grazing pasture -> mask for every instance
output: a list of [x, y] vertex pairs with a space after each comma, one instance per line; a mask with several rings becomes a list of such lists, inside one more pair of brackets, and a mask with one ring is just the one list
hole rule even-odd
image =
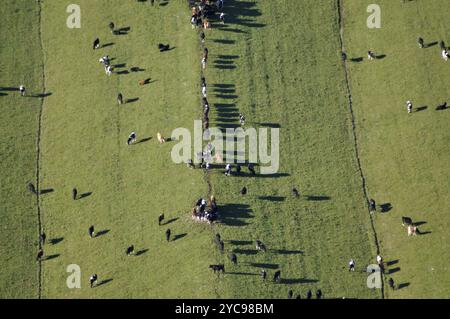
[[[223, 25], [216, 13], [209, 21], [211, 29], [191, 28], [188, 0], [147, 1], [79, 0], [81, 28], [67, 28], [69, 0], [47, 1], [8, 0], [0, 8], [7, 31], [0, 34], [1, 171], [0, 194], [1, 253], [0, 298], [270, 298], [307, 297], [307, 291], [320, 298], [449, 298], [448, 274], [450, 261], [449, 204], [449, 109], [435, 110], [447, 100], [445, 82], [448, 65], [441, 57], [439, 42], [450, 43], [450, 35], [445, 28], [447, 1], [380, 1], [382, 28], [367, 29], [368, 1], [312, 0], [225, 0]], [[235, 163], [226, 177], [226, 163], [212, 163], [208, 169], [173, 163], [171, 151], [179, 141], [170, 137], [176, 127], [194, 131], [194, 120], [206, 120], [201, 100], [205, 95], [209, 103], [208, 126], [222, 129], [241, 127], [279, 129], [279, 170], [273, 174], [260, 174], [263, 163], [254, 163], [255, 174], [244, 164], [238, 174]], [[377, 253], [384, 259], [383, 289], [367, 288], [367, 265], [376, 264]], [[210, 208], [209, 198], [214, 195], [219, 216], [212, 224], [191, 219], [193, 206]], [[72, 274], [70, 264], [81, 267], [81, 288], [68, 289], [67, 278]], [[420, 231], [410, 238], [401, 220], [409, 216]], [[376, 200], [376, 212], [369, 214], [368, 199]], [[424, 37], [426, 48], [419, 48], [417, 37]], [[405, 102], [412, 101], [413, 112], [408, 114]], [[355, 260], [355, 272], [349, 272], [348, 262]], [[26, 189], [29, 181], [37, 189], [35, 194]], [[39, 233], [46, 233], [46, 243], [39, 242]], [[376, 55], [372, 62], [367, 59], [369, 49]], [[23, 98], [18, 91], [20, 85], [27, 87]], [[36, 261], [40, 247], [45, 254]], [[387, 283], [393, 278], [395, 291]], [[92, 46], [98, 37], [98, 49]]]

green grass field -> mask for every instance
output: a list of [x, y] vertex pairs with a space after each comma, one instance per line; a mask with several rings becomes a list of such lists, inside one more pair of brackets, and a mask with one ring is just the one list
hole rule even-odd
[[[276, 175], [259, 175], [224, 176], [223, 164], [207, 172], [173, 163], [170, 154], [175, 142], [158, 144], [156, 132], [168, 137], [176, 127], [192, 128], [202, 115], [200, 87], [202, 43], [189, 23], [190, 12], [186, 1], [170, 0], [152, 8], [147, 2], [110, 0], [78, 0], [81, 11], [81, 29], [69, 29], [66, 25], [68, 1], [8, 1], [0, 10], [10, 31], [0, 34], [0, 100], [3, 110], [1, 120], [1, 247], [0, 298], [286, 298], [289, 289], [304, 297], [307, 291], [321, 289], [327, 298], [449, 298], [450, 237], [448, 211], [449, 193], [449, 111], [435, 111], [436, 106], [446, 101], [445, 75], [447, 66], [440, 56], [439, 44], [420, 50], [415, 40], [421, 35], [427, 43], [450, 39], [445, 27], [445, 10], [450, 7], [445, 1], [378, 1], [382, 9], [382, 29], [370, 30], [366, 25], [368, 0], [341, 2], [341, 24], [338, 1], [225, 0], [226, 25], [214, 24], [205, 34], [210, 56], [205, 75], [208, 85], [211, 125], [222, 129], [239, 127], [239, 113], [246, 114], [246, 127], [280, 128], [280, 168]], [[375, 263], [377, 242], [390, 271], [383, 279], [393, 278], [402, 289], [368, 289], [366, 266]], [[197, 199], [213, 194], [217, 199], [222, 220], [213, 225], [194, 222], [189, 214]], [[67, 288], [67, 265], [80, 265], [83, 286], [79, 289]], [[373, 216], [375, 234], [367, 207], [361, 172], [364, 178], [367, 194], [388, 210]], [[425, 235], [408, 238], [400, 217], [411, 216]], [[40, 227], [48, 236], [44, 249], [47, 260], [36, 262]], [[108, 78], [98, 60], [105, 55], [112, 57], [116, 72]], [[27, 181], [37, 182], [42, 193], [38, 198], [25, 190]], [[118, 28], [130, 28], [126, 35], [113, 35], [107, 26], [113, 20]], [[227, 252], [221, 253], [214, 244], [214, 233], [221, 233]], [[208, 265], [225, 263], [226, 275], [215, 276]], [[129, 133], [136, 130], [140, 143], [132, 146], [125, 145]], [[405, 100], [410, 100], [423, 111], [406, 114]], [[259, 238], [270, 248], [266, 253], [256, 252], [254, 242]], [[89, 276], [97, 272], [101, 286], [89, 289]], [[157, 43], [170, 43], [175, 49], [160, 54]], [[87, 235], [90, 224], [103, 234], [91, 240]], [[167, 244], [164, 234], [168, 227], [178, 239]], [[283, 282], [276, 284], [270, 280], [277, 269], [281, 270]], [[342, 25], [347, 62], [343, 64], [340, 31]], [[92, 51], [92, 41], [98, 36], [106, 46]], [[368, 62], [367, 49], [386, 57]], [[353, 257], [358, 271], [349, 274], [346, 263]], [[115, 98], [120, 91], [130, 103], [118, 106]], [[29, 95], [21, 98], [15, 88], [24, 83]], [[126, 256], [125, 249], [133, 243], [139, 256]], [[158, 226], [157, 219], [163, 212], [171, 225]], [[238, 257], [238, 265], [233, 265], [226, 256], [233, 251]], [[72, 201], [73, 187], [86, 197]], [[259, 275], [262, 269], [268, 270], [269, 279], [264, 283]], [[299, 199], [290, 195], [293, 185], [302, 193]], [[238, 193], [244, 185], [250, 190], [245, 197]], [[150, 78], [150, 83], [141, 87], [137, 81]], [[350, 109], [348, 86], [354, 103]], [[351, 61], [362, 56], [363, 62]]]

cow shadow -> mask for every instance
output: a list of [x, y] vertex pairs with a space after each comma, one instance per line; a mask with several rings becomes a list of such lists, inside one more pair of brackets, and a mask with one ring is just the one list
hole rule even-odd
[[126, 100], [126, 104], [138, 102], [136, 101], [139, 101], [139, 98], [131, 98]]
[[92, 192], [88, 192], [81, 194], [79, 198], [79, 199], [83, 199], [88, 197], [92, 195]]
[[131, 31], [131, 27], [123, 27], [113, 31], [114, 34], [117, 35], [126, 35]]
[[238, 246], [243, 245], [250, 245], [254, 242], [250, 241], [240, 241], [234, 240], [231, 240], [227, 241], [229, 244]]
[[400, 267], [396, 267], [392, 269], [390, 269], [386, 272], [390, 275], [400, 271], [401, 269]]
[[355, 62], [358, 63], [363, 61], [365, 59], [362, 57], [358, 57], [356, 58], [351, 58], [350, 60], [351, 62]]
[[144, 254], [150, 250], [148, 249], [143, 249], [139, 251], [134, 255], [136, 256], [140, 256]]
[[112, 42], [109, 42], [111, 43], [106, 43], [101, 46], [101, 48], [110, 47], [108, 46], [112, 46], [116, 43]]
[[286, 197], [280, 196], [259, 196], [258, 199], [261, 200], [269, 201], [274, 202], [282, 202], [286, 200]]
[[282, 278], [279, 283], [282, 284], [289, 285], [300, 284], [304, 284], [315, 283], [319, 281], [315, 279], [297, 278], [299, 279], [284, 279]]
[[64, 240], [64, 237], [60, 237], [58, 238], [54, 238], [49, 241], [51, 243], [49, 244], [56, 245]]
[[52, 188], [48, 188], [50, 189], [44, 189], [39, 191], [39, 195], [43, 195], [54, 192], [54, 189]]
[[47, 261], [48, 260], [52, 260], [57, 258], [61, 255], [59, 254], [52, 254], [54, 255], [50, 255], [44, 258], [46, 259], [43, 260]]
[[270, 250], [271, 252], [282, 255], [303, 255], [304, 253], [304, 251], [296, 250], [277, 249], [276, 249], [272, 250]]
[[387, 262], [386, 263], [387, 266], [391, 266], [396, 264], [400, 262], [399, 261], [398, 259], [396, 260], [394, 260]]
[[397, 289], [399, 290], [407, 287], [411, 285], [410, 284], [408, 281], [407, 283], [403, 283], [399, 284]]
[[277, 264], [259, 263], [249, 263], [250, 266], [253, 267], [265, 269], [272, 269], [274, 270], [279, 268], [279, 265]]
[[258, 250], [252, 249], [242, 249], [236, 248], [238, 249], [233, 249], [233, 253], [247, 255], [254, 255], [258, 254]]
[[133, 72], [137, 73], [138, 72], [142, 72], [146, 70], [139, 67], [133, 67], [129, 69], [131, 70], [129, 71]]
[[177, 221], [178, 220], [180, 219], [178, 218], [173, 218], [169, 220], [162, 225], [168, 225]]
[[99, 237], [106, 234], [110, 232], [110, 230], [108, 229], [104, 229], [106, 230], [99, 231], [96, 235], [95, 237]]
[[307, 200], [312, 201], [327, 201], [331, 199], [331, 197], [330, 196], [320, 195], [307, 195], [306, 198]]
[[52, 95], [52, 93], [50, 92], [46, 92], [48, 93], [40, 93], [31, 95], [30, 97], [35, 98], [45, 98]]
[[244, 220], [253, 218], [252, 211], [249, 205], [243, 204], [227, 204], [218, 207], [219, 215], [219, 220], [222, 224], [230, 226], [244, 226], [249, 224]]
[[179, 234], [174, 236], [172, 240], [172, 241], [176, 241], [185, 237], [189, 234], [185, 233], [182, 233], [184, 234]]
[[137, 142], [137, 144], [139, 144], [147, 142], [151, 140], [153, 138], [151, 137], [146, 137], [148, 138], [144, 138]]
[[419, 112], [424, 111], [428, 109], [428, 106], [420, 106], [422, 107], [418, 107], [416, 110], [416, 112]]
[[103, 280], [96, 285], [96, 287], [98, 287], [104, 285], [114, 280], [111, 278]]
[[261, 275], [256, 273], [240, 272], [228, 272], [225, 274], [230, 275], [248, 276], [259, 276]]

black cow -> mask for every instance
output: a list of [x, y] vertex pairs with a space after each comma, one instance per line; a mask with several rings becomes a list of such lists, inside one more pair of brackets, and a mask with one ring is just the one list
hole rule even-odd
[[165, 235], [166, 233], [166, 239], [168, 243], [170, 241], [171, 231], [170, 229], [167, 229]]
[[28, 191], [29, 191], [34, 194], [38, 193], [36, 191], [36, 189], [33, 183], [29, 182], [27, 185], [27, 187]]
[[101, 39], [97, 38], [94, 40], [93, 47], [94, 50], [99, 48], [100, 46], [100, 40]]
[[229, 257], [230, 259], [233, 264], [237, 265], [237, 258], [236, 254], [232, 253], [229, 255]]
[[159, 51], [161, 52], [168, 51], [170, 49], [170, 45], [169, 44], [165, 45], [161, 43], [159, 43], [158, 46]]
[[41, 245], [45, 245], [46, 237], [46, 235], [44, 231], [40, 236], [40, 242], [43, 244]]
[[72, 192], [73, 198], [73, 200], [76, 200], [77, 199], [77, 195], [78, 193], [77, 188], [73, 188]]
[[295, 187], [292, 189], [292, 193], [294, 197], [299, 197], [300, 195], [297, 189]]
[[40, 249], [37, 254], [37, 258], [36, 259], [37, 261], [41, 260], [44, 255], [44, 251], [41, 249]]
[[267, 276], [267, 274], [266, 270], [263, 269], [261, 272], [261, 276], [263, 280], [266, 280]]
[[293, 292], [294, 291], [290, 290], [288, 292], [288, 299], [292, 299], [293, 297]]
[[395, 288], [395, 284], [393, 279], [391, 277], [388, 282], [389, 287], [394, 290]]
[[117, 99], [119, 105], [123, 104], [123, 95], [120, 93], [119, 92]]
[[159, 215], [158, 220], [158, 225], [161, 225], [161, 223], [164, 219], [164, 217], [165, 219], [164, 214], [160, 214], [162, 215]]
[[265, 245], [259, 240], [256, 240], [256, 249], [261, 251], [266, 252], [266, 250], [267, 250]]
[[417, 41], [417, 44], [418, 42], [420, 48], [424, 48], [425, 47], [424, 44], [424, 39], [421, 37], [419, 37]]
[[280, 282], [281, 278], [281, 271], [279, 270], [275, 272], [273, 279], [274, 282]]
[[247, 189], [245, 186], [241, 189], [240, 194], [242, 195], [246, 195], [247, 193]]
[[308, 299], [312, 299], [312, 294], [311, 290], [308, 290], [306, 297]]
[[412, 218], [408, 217], [402, 217], [402, 225], [405, 226], [409, 226], [413, 225]]
[[318, 289], [316, 293], [316, 295], [317, 299], [321, 299], [322, 297], [322, 293], [321, 289]]
[[88, 231], [90, 238], [93, 238], [94, 236], [95, 230], [94, 232], [94, 227], [95, 226], [91, 225], [88, 230]]
[[208, 267], [214, 271], [214, 273], [218, 272], [221, 273], [219, 272], [225, 273], [225, 268], [223, 264], [218, 264], [220, 265], [211, 265]]
[[254, 175], [256, 175], [256, 170], [255, 172], [254, 165], [252, 164], [248, 164], [248, 170]]
[[93, 288], [94, 283], [96, 282], [98, 278], [97, 274], [92, 274], [94, 275], [91, 275], [89, 279], [90, 283], [90, 287]]
[[134, 254], [134, 245], [131, 245], [131, 246], [127, 248], [126, 252], [127, 256], [129, 256], [133, 254]]
[[370, 212], [375, 212], [376, 210], [376, 203], [374, 199], [370, 199], [369, 202], [369, 206]]

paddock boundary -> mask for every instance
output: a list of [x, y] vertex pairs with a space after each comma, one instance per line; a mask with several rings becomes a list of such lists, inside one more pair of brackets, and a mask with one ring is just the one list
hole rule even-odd
[[[43, 227], [42, 224], [42, 211], [40, 197], [40, 180], [41, 176], [40, 172], [41, 158], [41, 142], [42, 122], [45, 93], [41, 98], [39, 108], [38, 123], [36, 143], [36, 197], [37, 211], [38, 229], [39, 235], [38, 246], [40, 250], [42, 248], [42, 244], [40, 238], [40, 234], [42, 234]], [[40, 47], [43, 56], [42, 57], [41, 71], [42, 73], [42, 90], [44, 94], [46, 91], [45, 60], [45, 54], [43, 41], [42, 34], [42, 0], [38, 0], [37, 4], [38, 6], [38, 19], [39, 27], [38, 31]], [[42, 292], [43, 262], [41, 259], [37, 262], [39, 263], [38, 270], [38, 299], [42, 299]]]
[[[362, 184], [362, 188], [366, 202], [367, 209], [369, 213], [370, 222], [374, 238], [375, 245], [377, 250], [377, 254], [380, 254], [380, 245], [378, 239], [378, 237], [374, 223], [374, 219], [370, 210], [369, 203], [369, 198], [367, 188], [367, 183], [365, 175], [362, 167], [360, 155], [360, 149], [356, 129], [356, 122], [354, 110], [353, 105], [353, 99], [350, 84], [349, 69], [348, 69], [346, 56], [343, 56], [342, 59], [343, 68], [345, 76], [346, 87], [348, 95], [349, 110], [351, 117], [352, 128], [352, 132], [354, 143], [355, 155], [359, 172], [360, 174]], [[343, 55], [345, 54], [344, 37], [344, 23], [343, 0], [337, 0], [338, 17], [339, 29], [339, 40], [341, 47], [341, 51]], [[385, 299], [384, 286], [384, 281], [382, 277], [381, 284], [381, 295], [382, 299]]]

